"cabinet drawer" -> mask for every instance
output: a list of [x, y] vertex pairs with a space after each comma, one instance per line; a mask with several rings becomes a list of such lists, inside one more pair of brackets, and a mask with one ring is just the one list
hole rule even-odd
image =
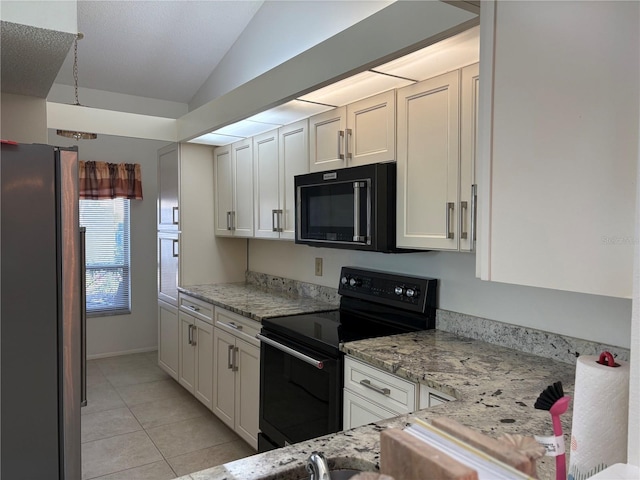
[[346, 430], [382, 420], [398, 416], [399, 414], [383, 408], [368, 400], [345, 389], [343, 399], [343, 429]]
[[455, 401], [456, 398], [443, 392], [429, 387], [423, 384], [420, 384], [419, 393], [419, 408], [421, 409], [431, 407], [445, 403], [451, 401]]
[[416, 384], [349, 357], [345, 357], [345, 369], [344, 388], [350, 390], [388, 410], [402, 414], [414, 411], [416, 406]]
[[256, 339], [256, 335], [260, 332], [261, 326], [259, 322], [216, 306], [215, 311], [215, 326], [237, 337], [242, 339], [255, 346], [260, 346], [260, 342]]
[[190, 296], [180, 293], [179, 296], [179, 309], [188, 313], [193, 316], [210, 324], [213, 325], [213, 314], [214, 306], [208, 303]]

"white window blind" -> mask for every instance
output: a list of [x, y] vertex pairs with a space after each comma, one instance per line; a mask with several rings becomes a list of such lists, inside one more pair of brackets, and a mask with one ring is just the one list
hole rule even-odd
[[80, 200], [80, 225], [86, 227], [86, 296], [87, 314], [95, 316], [130, 313], [130, 285], [129, 200], [121, 198], [101, 200]]

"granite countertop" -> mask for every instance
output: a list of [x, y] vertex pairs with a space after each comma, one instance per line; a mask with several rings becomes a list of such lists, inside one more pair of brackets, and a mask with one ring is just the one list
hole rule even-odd
[[[504, 433], [530, 435], [552, 435], [551, 417], [548, 412], [534, 409], [533, 405], [541, 392], [550, 384], [561, 380], [566, 394], [572, 395], [575, 369], [572, 365], [436, 330], [432, 330], [350, 342], [342, 345], [345, 353], [380, 368], [454, 396], [458, 400], [406, 415], [307, 441], [273, 451], [260, 454], [182, 477], [183, 480], [235, 480], [278, 479], [283, 480], [305, 478], [304, 461], [313, 450], [323, 451], [330, 460], [331, 468], [355, 468], [374, 471], [379, 465], [379, 433], [386, 428], [402, 428], [413, 418], [429, 419], [438, 416], [446, 416], [493, 437], [497, 437]], [[555, 461], [549, 456], [538, 461], [539, 479], [550, 480], [555, 477]], [[569, 446], [571, 415], [570, 410], [561, 417], [565, 436], [565, 444]]]
[[269, 318], [290, 315], [336, 310], [338, 305], [322, 299], [302, 296], [279, 291], [254, 284], [244, 282], [240, 283], [230, 283], [195, 285], [177, 287], [180, 292], [255, 320], [260, 321], [265, 318]]

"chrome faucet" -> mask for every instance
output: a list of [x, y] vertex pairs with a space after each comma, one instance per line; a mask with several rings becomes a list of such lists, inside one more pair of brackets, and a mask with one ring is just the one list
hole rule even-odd
[[312, 452], [307, 461], [306, 469], [310, 476], [309, 480], [330, 480], [329, 467], [326, 459], [322, 452]]

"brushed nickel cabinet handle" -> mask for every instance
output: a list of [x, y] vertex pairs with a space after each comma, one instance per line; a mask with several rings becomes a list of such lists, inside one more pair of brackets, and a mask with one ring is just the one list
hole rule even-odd
[[179, 249], [177, 248], [178, 246], [178, 240], [174, 239], [172, 242], [172, 256], [175, 258], [179, 257]]
[[277, 225], [278, 224], [277, 215], [278, 210], [276, 209], [272, 209], [272, 230], [273, 232], [277, 232], [279, 231]]
[[471, 209], [470, 232], [471, 250], [474, 251], [475, 249], [476, 233], [477, 211], [477, 184], [473, 184], [471, 187]]
[[345, 157], [345, 156], [342, 152], [342, 148], [344, 141], [345, 132], [343, 130], [339, 130], [338, 133], [338, 143], [337, 147], [338, 153], [338, 158], [344, 161]]
[[180, 224], [179, 223], [179, 216], [177, 220], [176, 217], [176, 216], [179, 212], [179, 206], [178, 208], [177, 206], [172, 208], [172, 223], [176, 225]]
[[365, 379], [358, 382], [365, 387], [375, 391], [386, 396], [389, 396], [391, 392], [389, 388], [385, 388], [377, 386], [371, 383], [370, 380]]
[[233, 369], [233, 360], [232, 356], [233, 356], [234, 345], [229, 345], [228, 348], [228, 369]]
[[451, 230], [451, 215], [455, 208], [455, 203], [449, 201], [446, 205], [446, 227], [445, 225], [446, 233], [446, 238], [450, 239], [454, 239], [454, 234]]
[[460, 239], [467, 239], [468, 235], [466, 229], [466, 219], [468, 211], [468, 202], [463, 200], [460, 204]]
[[196, 306], [192, 305], [186, 305], [187, 308], [195, 312], [199, 312], [200, 310], [200, 308]]

